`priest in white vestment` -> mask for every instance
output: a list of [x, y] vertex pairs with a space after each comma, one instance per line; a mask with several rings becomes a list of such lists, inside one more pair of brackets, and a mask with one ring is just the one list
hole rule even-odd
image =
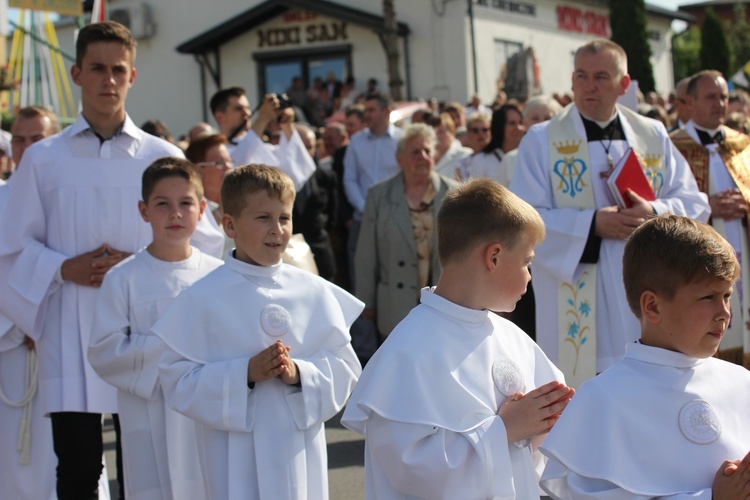
[[[547, 238], [537, 249], [537, 257], [532, 271], [536, 305], [536, 340], [547, 355], [561, 368], [570, 384], [576, 387], [623, 356], [625, 344], [637, 339], [637, 321], [628, 308], [622, 283], [621, 264], [625, 241], [633, 230], [654, 214], [673, 213], [704, 221], [710, 216], [707, 199], [698, 189], [684, 158], [675, 149], [662, 125], [615, 104], [629, 85], [626, 56], [621, 47], [607, 40], [596, 40], [581, 47], [577, 52], [572, 80], [575, 102], [549, 121], [531, 127], [519, 146], [518, 164], [509, 188], [539, 211], [547, 228]], [[606, 185], [608, 173], [629, 149], [633, 148], [640, 157], [656, 198], [650, 202], [632, 193], [633, 207], [617, 207]]]

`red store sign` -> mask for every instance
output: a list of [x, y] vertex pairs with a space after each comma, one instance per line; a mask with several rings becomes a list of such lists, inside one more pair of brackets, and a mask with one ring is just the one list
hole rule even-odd
[[609, 37], [608, 29], [609, 23], [607, 14], [600, 14], [589, 11], [585, 11], [572, 7], [558, 5], [556, 9], [558, 21], [558, 29], [563, 30], [600, 36], [605, 38]]

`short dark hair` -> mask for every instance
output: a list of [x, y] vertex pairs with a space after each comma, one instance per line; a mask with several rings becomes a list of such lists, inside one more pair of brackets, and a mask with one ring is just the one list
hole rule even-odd
[[734, 283], [739, 276], [740, 268], [734, 251], [730, 244], [712, 227], [685, 217], [674, 215], [665, 215], [651, 218], [634, 231], [626, 243], [623, 259], [623, 277], [627, 300], [630, 308], [637, 317], [641, 319], [640, 297], [646, 290], [661, 294], [668, 300], [672, 300], [680, 287], [707, 279], [714, 279]]
[[210, 107], [212, 114], [225, 111], [228, 105], [230, 98], [235, 97], [239, 98], [240, 97], [246, 95], [245, 89], [236, 86], [220, 90], [213, 95], [210, 101]]
[[158, 182], [166, 178], [170, 178], [174, 177], [183, 178], [191, 184], [199, 201], [202, 200], [204, 193], [201, 179], [199, 174], [193, 164], [186, 159], [174, 157], [163, 157], [154, 161], [147, 167], [142, 176], [142, 186], [141, 193], [143, 202], [148, 203], [149, 199], [153, 192]]
[[212, 148], [224, 144], [228, 142], [225, 136], [220, 134], [212, 134], [214, 135], [205, 136], [191, 142], [185, 152], [187, 159], [195, 164], [205, 161], [206, 153]]
[[80, 30], [76, 42], [76, 58], [75, 65], [80, 67], [89, 45], [100, 42], [112, 42], [119, 43], [127, 48], [131, 53], [131, 61], [135, 60], [137, 42], [127, 27], [119, 23], [112, 21], [106, 21], [104, 22], [89, 24]]
[[345, 112], [345, 116], [348, 117], [353, 115], [358, 117], [360, 121], [364, 122], [364, 106], [357, 104], [353, 104], [355, 105], [350, 105], [346, 107]]
[[282, 201], [295, 200], [295, 191], [293, 183], [290, 177], [278, 168], [262, 164], [248, 164], [228, 171], [222, 183], [221, 190], [222, 209], [226, 214], [238, 216], [247, 205], [247, 196], [264, 190], [270, 196], [275, 196]]
[[145, 132], [153, 136], [172, 142], [172, 137], [170, 132], [166, 125], [163, 121], [156, 119], [158, 120], [149, 120], [142, 125], [141, 129]]
[[365, 100], [368, 101], [373, 100], [377, 101], [382, 109], [389, 108], [393, 109], [395, 107], [394, 102], [390, 94], [382, 91], [375, 91], [377, 92], [372, 92], [367, 95]]

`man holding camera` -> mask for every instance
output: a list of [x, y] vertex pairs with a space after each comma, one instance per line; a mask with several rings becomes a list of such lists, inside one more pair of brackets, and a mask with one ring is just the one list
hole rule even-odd
[[[276, 94], [267, 94], [258, 108], [254, 123], [250, 126], [252, 114], [244, 90], [238, 87], [218, 91], [211, 100], [211, 107], [222, 134], [235, 143], [229, 150], [234, 165], [243, 165], [251, 163], [259, 163], [278, 167], [291, 177], [296, 189], [300, 189], [315, 171], [315, 164], [309, 155], [299, 134], [294, 127], [294, 110], [287, 104], [289, 100], [285, 99], [283, 106]], [[265, 130], [272, 120], [277, 120], [282, 132], [278, 147], [263, 141]], [[218, 98], [227, 95], [226, 101], [222, 107]]]

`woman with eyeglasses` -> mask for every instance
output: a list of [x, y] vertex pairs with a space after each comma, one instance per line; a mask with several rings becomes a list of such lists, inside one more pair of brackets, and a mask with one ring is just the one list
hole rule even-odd
[[[218, 134], [212, 134], [191, 142], [185, 153], [186, 157], [196, 166], [201, 177], [205, 197], [207, 201], [207, 210], [213, 216], [208, 218], [210, 223], [223, 233], [221, 225], [222, 212], [220, 189], [225, 175], [233, 166], [230, 154], [226, 146], [227, 140], [225, 136]], [[225, 242], [223, 256], [233, 245], [233, 241], [225, 236]]]
[[[493, 113], [489, 129], [489, 140], [483, 148], [461, 164], [458, 173], [461, 180], [481, 177], [492, 178], [507, 187], [510, 183], [512, 173], [502, 164], [505, 154], [517, 148], [526, 130], [521, 111], [515, 104], [505, 104]], [[484, 132], [486, 129], [470, 124], [473, 114], [467, 127], [470, 137]]]

